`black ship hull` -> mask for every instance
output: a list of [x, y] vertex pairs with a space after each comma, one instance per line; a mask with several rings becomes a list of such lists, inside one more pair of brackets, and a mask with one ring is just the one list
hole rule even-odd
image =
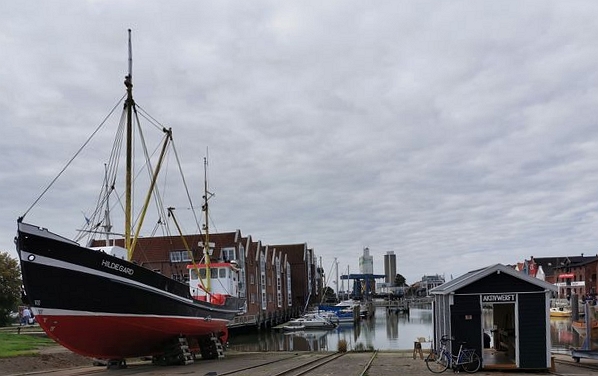
[[198, 338], [212, 335], [221, 336], [227, 333], [227, 324], [238, 312], [240, 299], [228, 298], [223, 306], [192, 299], [189, 286], [135, 264], [102, 252], [87, 248], [38, 227], [19, 222], [17, 244], [26, 295], [38, 322], [48, 335], [62, 345], [77, 353], [95, 358], [116, 359], [159, 354], [169, 341], [179, 336]]

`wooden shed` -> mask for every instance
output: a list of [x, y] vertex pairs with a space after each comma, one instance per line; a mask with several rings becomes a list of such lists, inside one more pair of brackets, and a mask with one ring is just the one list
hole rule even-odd
[[434, 345], [438, 348], [441, 336], [445, 334], [454, 337], [453, 352], [458, 352], [458, 340], [467, 342], [466, 348], [474, 348], [482, 360], [482, 367], [486, 369], [547, 369], [551, 367], [551, 347], [549, 306], [551, 297], [557, 290], [556, 286], [523, 273], [501, 264], [495, 265], [469, 272], [429, 291], [433, 298]]

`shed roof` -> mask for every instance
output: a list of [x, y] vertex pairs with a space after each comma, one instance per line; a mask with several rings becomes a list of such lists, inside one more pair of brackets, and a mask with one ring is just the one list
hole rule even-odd
[[515, 270], [513, 268], [500, 264], [496, 264], [484, 268], [471, 271], [441, 285], [434, 288], [429, 291], [430, 294], [440, 295], [444, 295], [452, 293], [485, 277], [497, 272], [504, 273], [525, 281], [529, 283], [551, 291], [557, 292], [558, 288], [554, 285]]

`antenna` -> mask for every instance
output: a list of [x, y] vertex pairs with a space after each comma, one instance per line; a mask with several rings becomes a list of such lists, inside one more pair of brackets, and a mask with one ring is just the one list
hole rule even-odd
[[131, 29], [128, 29], [128, 73], [129, 79], [132, 83], [132, 50], [131, 33]]

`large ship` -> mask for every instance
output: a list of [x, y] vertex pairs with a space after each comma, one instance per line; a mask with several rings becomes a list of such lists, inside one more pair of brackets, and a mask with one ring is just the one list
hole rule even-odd
[[[119, 239], [114, 239], [110, 217], [109, 193], [114, 192], [113, 183], [119, 179], [112, 176], [112, 167], [106, 167], [104, 197], [99, 201], [105, 209], [93, 212], [102, 218], [86, 219], [91, 228], [84, 233], [99, 233], [107, 239], [103, 247], [91, 247], [91, 240], [82, 245], [80, 241], [67, 239], [44, 228], [25, 222], [24, 217], [31, 208], [19, 218], [16, 245], [19, 256], [24, 287], [24, 297], [31, 306], [37, 321], [50, 338], [74, 352], [85, 356], [107, 360], [113, 364], [123, 365], [126, 358], [152, 355], [155, 360], [170, 363], [189, 362], [189, 355], [199, 351], [203, 357], [213, 358], [221, 355], [221, 343], [227, 340], [227, 323], [243, 308], [243, 300], [239, 299], [237, 286], [229, 283], [231, 289], [214, 294], [209, 289], [210, 279], [219, 278], [209, 275], [212, 270], [225, 269], [227, 274], [223, 278], [239, 281], [232, 277], [237, 269], [234, 260], [223, 265], [210, 266], [207, 224], [207, 206], [208, 192], [204, 192], [202, 208], [206, 213], [206, 222], [203, 226], [205, 244], [203, 248], [204, 258], [196, 263], [190, 256], [189, 275], [193, 276], [189, 283], [174, 279], [143, 267], [132, 261], [147, 207], [142, 208], [134, 221], [132, 217], [132, 162], [133, 128], [138, 112], [132, 93], [132, 76], [131, 39], [129, 30], [129, 72], [125, 80], [126, 92], [121, 123], [126, 155], [124, 222], [124, 230]], [[150, 175], [148, 192], [155, 192], [158, 172], [165, 154], [163, 150]], [[161, 129], [164, 133], [164, 150], [173, 137], [170, 129]], [[165, 217], [174, 216], [170, 209]]]

